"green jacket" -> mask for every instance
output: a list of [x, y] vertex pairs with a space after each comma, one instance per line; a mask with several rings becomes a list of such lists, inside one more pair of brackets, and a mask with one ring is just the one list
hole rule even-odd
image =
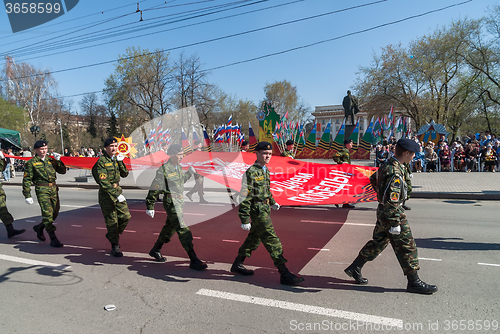
[[[0, 159], [0, 172], [3, 172], [6, 168], [7, 163], [5, 159]], [[0, 189], [2, 189], [2, 186], [3, 188], [1, 181], [0, 183]]]
[[264, 171], [263, 167], [256, 162], [244, 173], [242, 180], [241, 196], [245, 197], [241, 203], [239, 209], [239, 216], [242, 223], [245, 224], [250, 223], [250, 212], [256, 210], [259, 203], [269, 200], [269, 205], [273, 205], [276, 203], [270, 190], [270, 173], [268, 168]]
[[116, 186], [120, 181], [121, 177], [128, 177], [129, 172], [126, 166], [123, 161], [117, 161], [115, 157], [114, 159], [105, 152], [103, 154], [97, 161], [94, 165], [92, 169], [92, 174], [96, 182], [99, 186], [99, 190], [107, 193], [111, 196], [117, 198], [123, 192], [120, 186]]
[[286, 148], [281, 154], [281, 156], [285, 157], [289, 157], [293, 159], [294, 159], [294, 155], [293, 152], [289, 151]]
[[154, 210], [154, 205], [158, 196], [162, 193], [166, 195], [173, 194], [171, 195], [183, 196], [184, 188], [184, 183], [190, 179], [191, 175], [189, 171], [183, 173], [181, 165], [175, 166], [169, 160], [158, 169], [156, 175], [151, 184], [150, 189], [146, 198], [147, 210]]
[[351, 164], [350, 152], [349, 151], [347, 148], [343, 148], [342, 150], [338, 152], [333, 155], [333, 160], [338, 164], [346, 163]]
[[398, 226], [401, 219], [405, 217], [404, 211], [401, 206], [407, 197], [407, 185], [405, 181], [405, 166], [392, 156], [386, 163], [379, 168], [377, 172], [370, 177], [370, 181], [377, 194], [377, 198], [380, 205], [383, 205], [382, 211], [382, 215], [390, 222], [391, 226]]
[[25, 198], [31, 198], [31, 185], [33, 184], [36, 186], [40, 184], [47, 183], [55, 183], [56, 179], [56, 173], [62, 174], [66, 174], [66, 168], [63, 162], [47, 155], [43, 161], [37, 154], [34, 157], [27, 161], [24, 168], [23, 187], [22, 191]]

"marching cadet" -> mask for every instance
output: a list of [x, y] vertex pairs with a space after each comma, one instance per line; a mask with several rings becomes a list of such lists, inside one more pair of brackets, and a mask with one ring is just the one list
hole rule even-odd
[[242, 229], [249, 232], [248, 236], [239, 249], [238, 254], [231, 268], [231, 272], [241, 274], [246, 276], [253, 275], [255, 271], [246, 269], [243, 264], [246, 257], [250, 257], [252, 252], [256, 250], [261, 242], [270, 254], [272, 259], [280, 274], [280, 284], [293, 285], [303, 282], [304, 279], [293, 274], [289, 271], [285, 264], [287, 261], [283, 256], [282, 244], [276, 234], [270, 216], [270, 209], [279, 210], [280, 206], [274, 199], [270, 190], [270, 172], [266, 166], [270, 161], [272, 154], [272, 147], [270, 143], [262, 141], [258, 143], [255, 149], [257, 160], [245, 173], [243, 177], [241, 192], [245, 198], [240, 204], [239, 213]]
[[250, 152], [249, 142], [245, 140], [241, 143], [241, 152]]
[[[353, 146], [353, 141], [350, 139], [345, 139], [344, 142], [344, 148], [340, 151], [334, 154], [333, 156], [333, 160], [338, 164], [351, 164], [350, 150]], [[343, 204], [342, 208], [347, 208], [351, 209], [356, 207], [355, 206], [347, 203]], [[338, 208], [338, 204], [336, 204], [337, 209]]]
[[[14, 218], [9, 212], [6, 206], [6, 195], [2, 185], [0, 182], [0, 218], [6, 227], [8, 239], [23, 233], [27, 230], [23, 229], [19, 230], [14, 229], [13, 224]], [[4, 156], [2, 151], [0, 149], [0, 172], [6, 169], [7, 163]]]
[[[203, 176], [198, 174], [194, 174], [195, 185], [193, 187], [186, 195], [191, 202], [193, 202], [192, 197], [192, 195], [196, 192], [198, 193], [199, 199], [199, 203], [201, 204], [205, 204], [210, 203], [204, 199], [204, 178]], [[200, 140], [195, 140], [194, 145], [195, 152], [196, 151], [201, 151], [201, 149], [202, 145]]]
[[286, 147], [285, 149], [281, 154], [281, 156], [285, 157], [289, 157], [293, 159], [295, 158], [294, 156], [293, 149], [294, 145], [294, 141], [293, 140], [289, 140], [285, 142]]
[[373, 235], [373, 239], [365, 244], [354, 261], [345, 271], [347, 275], [354, 278], [357, 284], [367, 284], [368, 280], [362, 277], [361, 269], [366, 262], [374, 260], [386, 247], [390, 241], [401, 267], [408, 280], [407, 291], [412, 293], [431, 294], [437, 291], [437, 286], [427, 284], [420, 280], [418, 274], [419, 267], [417, 247], [413, 237], [404, 211], [401, 206], [406, 197], [407, 190], [404, 175], [404, 164], [412, 160], [415, 152], [421, 150], [416, 142], [409, 139], [403, 138], [397, 142], [395, 155], [376, 172], [370, 177], [370, 181], [377, 194], [379, 204], [377, 210], [377, 220]]
[[407, 186], [407, 195], [402, 205], [402, 208], [405, 210], [411, 210], [411, 207], [410, 207], [406, 205], [406, 201], [409, 200], [410, 196], [412, 192], [412, 186], [411, 179], [413, 176], [410, 163], [406, 163], [404, 164], [405, 170], [404, 178]]
[[129, 212], [128, 206], [121, 187], [119, 185], [120, 178], [128, 176], [129, 172], [123, 161], [125, 156], [121, 154], [116, 155], [118, 145], [116, 137], [109, 137], [104, 144], [104, 152], [94, 165], [92, 169], [92, 174], [96, 182], [99, 186], [98, 201], [102, 211], [107, 229], [106, 237], [111, 244], [111, 250], [110, 255], [117, 257], [123, 257], [119, 243], [119, 238], [127, 226], [131, 216]]
[[180, 164], [184, 155], [182, 146], [178, 144], [172, 144], [168, 149], [169, 160], [158, 169], [150, 189], [146, 198], [147, 214], [153, 219], [155, 214], [154, 205], [159, 195], [163, 193], [163, 206], [167, 214], [167, 218], [155, 244], [148, 254], [158, 262], [165, 262], [166, 258], [161, 255], [160, 250], [164, 244], [170, 242], [172, 236], [176, 231], [183, 247], [186, 251], [190, 259], [190, 268], [201, 271], [207, 269], [207, 264], [199, 260], [194, 250], [192, 233], [184, 221], [183, 215], [184, 201], [183, 197], [184, 187], [184, 183], [188, 181], [192, 174], [196, 174], [196, 170], [191, 166], [187, 172], [183, 173]]
[[66, 170], [64, 163], [60, 161], [61, 155], [55, 152], [53, 158], [47, 155], [48, 149], [47, 142], [43, 140], [39, 140], [34, 143], [35, 156], [26, 162], [24, 170], [23, 185], [23, 194], [25, 198], [25, 202], [30, 205], [34, 203], [31, 193], [31, 184], [35, 184], [35, 192], [40, 206], [43, 219], [41, 223], [32, 227], [37, 234], [37, 238], [42, 241], [46, 240], [43, 232], [44, 228], [48, 233], [51, 240], [50, 245], [54, 247], [63, 247], [63, 245], [58, 239], [55, 234], [56, 228], [53, 224], [58, 215], [60, 208], [60, 202], [58, 194], [58, 188], [56, 184], [56, 173], [65, 174]]

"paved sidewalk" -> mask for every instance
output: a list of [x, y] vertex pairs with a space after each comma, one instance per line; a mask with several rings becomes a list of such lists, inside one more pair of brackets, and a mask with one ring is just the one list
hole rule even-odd
[[[470, 173], [456, 172], [441, 172], [439, 173], [413, 173], [412, 183], [413, 189], [412, 198], [468, 199], [483, 200], [500, 200], [500, 173], [484, 172], [474, 172]], [[88, 171], [87, 182], [76, 182], [74, 177], [85, 176], [85, 170], [71, 169], [64, 175], [58, 175], [57, 183], [61, 187], [97, 188], [98, 187]], [[126, 178], [122, 179], [120, 183], [123, 188], [144, 189], [148, 189], [151, 181], [155, 174], [155, 168], [138, 173], [132, 173]], [[225, 187], [209, 179], [205, 178], [204, 191], [226, 191]], [[3, 182], [4, 185], [15, 185], [20, 186], [22, 181], [22, 174], [18, 172], [16, 177], [11, 179], [10, 182]], [[354, 160], [353, 164], [365, 166], [373, 166], [373, 160]], [[333, 164], [332, 160], [319, 160], [303, 160], [305, 161], [328, 164]], [[190, 189], [194, 184], [193, 178], [186, 183], [186, 189]]]

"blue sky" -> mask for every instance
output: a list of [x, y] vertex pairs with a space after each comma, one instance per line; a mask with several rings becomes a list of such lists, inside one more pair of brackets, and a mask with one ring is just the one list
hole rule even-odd
[[[139, 22], [136, 3], [129, 0], [80, 0], [77, 6], [66, 14], [48, 23], [22, 32], [12, 33], [7, 15], [3, 10], [0, 14], [0, 54], [8, 53], [17, 62], [27, 62], [36, 67], [55, 71], [114, 60], [131, 45], [151, 50], [173, 48], [286, 22], [354, 7], [360, 7], [311, 19], [208, 43], [170, 51], [170, 57], [176, 60], [182, 50], [187, 56], [196, 53], [207, 69], [225, 65], [291, 49], [353, 33], [456, 4], [460, 5], [419, 17], [346, 37], [285, 53], [212, 71], [209, 80], [229, 94], [258, 103], [263, 99], [263, 87], [268, 83], [286, 79], [297, 87], [299, 95], [312, 110], [319, 105], [341, 104], [342, 99], [355, 80], [359, 66], [368, 66], [374, 53], [379, 54], [381, 47], [391, 44], [403, 45], [457, 19], [482, 17], [498, 1], [476, 0], [463, 3], [467, 0], [420, 0], [416, 1], [398, 0], [353, 0], [347, 1], [325, 0], [269, 0], [265, 1], [251, 0], [139, 0], [144, 22]], [[77, 36], [103, 29], [107, 31], [120, 25], [137, 29], [153, 22], [155, 17], [182, 13], [183, 17], [190, 16], [205, 7], [212, 11], [222, 5], [235, 9], [165, 25], [156, 28], [114, 37], [68, 47], [66, 42], [48, 52], [39, 50], [49, 43], [63, 38], [74, 41]], [[103, 90], [105, 80], [114, 70], [113, 63], [53, 74], [59, 85], [59, 95], [66, 96]], [[259, 9], [263, 10], [234, 17], [163, 32], [158, 31]], [[37, 42], [34, 54], [24, 55], [14, 49], [23, 48]], [[79, 32], [73, 32], [100, 21], [114, 20]], [[74, 107], [79, 108], [80, 96], [67, 98], [75, 101]], [[67, 52], [77, 46], [80, 50]], [[159, 7], [163, 9], [147, 10]], [[244, 4], [248, 6], [235, 8]]]

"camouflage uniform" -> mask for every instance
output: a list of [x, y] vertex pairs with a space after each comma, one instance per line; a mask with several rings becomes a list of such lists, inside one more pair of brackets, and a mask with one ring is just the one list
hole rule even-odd
[[294, 159], [294, 155], [293, 152], [286, 149], [281, 153], [281, 156], [285, 157], [289, 157], [293, 159]]
[[22, 191], [25, 198], [31, 198], [31, 188], [32, 182], [35, 186], [35, 192], [41, 209], [43, 226], [48, 233], [53, 232], [57, 229], [53, 224], [58, 215], [60, 207], [60, 203], [58, 193], [58, 188], [55, 183], [56, 179], [56, 173], [62, 174], [66, 174], [66, 168], [63, 162], [47, 155], [43, 161], [37, 154], [36, 156], [27, 161], [24, 168], [23, 187]]
[[188, 253], [193, 251], [193, 237], [191, 232], [184, 221], [183, 215], [184, 201], [183, 197], [184, 187], [184, 183], [188, 181], [191, 176], [190, 171], [183, 173], [180, 165], [174, 166], [169, 160], [158, 169], [155, 177], [152, 183], [146, 199], [147, 210], [154, 210], [156, 200], [160, 194], [164, 194], [163, 199], [163, 206], [167, 214], [167, 218], [164, 226], [159, 234], [157, 242], [162, 244], [170, 241], [172, 236], [176, 231], [183, 247]]
[[[379, 203], [377, 210], [377, 220], [373, 235], [373, 239], [364, 246], [358, 255], [366, 261], [371, 261], [377, 257], [386, 247], [390, 241], [392, 246], [405, 275], [419, 269], [418, 256], [416, 244], [414, 240], [404, 211], [401, 206], [407, 195], [407, 188], [405, 180], [405, 166], [392, 156], [379, 170], [370, 177], [371, 183], [376, 190]], [[399, 226], [401, 227], [401, 233], [398, 235], [389, 234], [389, 228]]]
[[344, 147], [341, 151], [338, 152], [333, 155], [333, 160], [338, 164], [346, 163], [351, 164], [351, 159], [349, 149], [348, 149]]
[[110, 157], [104, 150], [102, 155], [92, 168], [92, 173], [95, 180], [99, 186], [98, 201], [102, 211], [107, 229], [106, 237], [112, 245], [119, 243], [119, 234], [123, 233], [131, 217], [126, 200], [119, 203], [117, 197], [123, 193], [122, 189], [119, 185], [120, 177], [127, 177], [129, 172], [123, 161], [117, 161], [115, 157]]
[[407, 195], [406, 199], [409, 199], [412, 191], [411, 177], [412, 173], [410, 164], [408, 163], [404, 163], [405, 168], [405, 172], [404, 177], [407, 187]]
[[[0, 183], [0, 219], [4, 224], [5, 226], [10, 225], [13, 223], [14, 219], [12, 215], [9, 212], [6, 206], [6, 195], [4, 190], [3, 189], [2, 183]], [[6, 169], [7, 163], [5, 159], [0, 159], [0, 172], [4, 172], [2, 171]]]
[[270, 191], [270, 173], [268, 168], [264, 168], [256, 162], [244, 173], [241, 194], [246, 197], [241, 203], [239, 209], [239, 216], [243, 225], [251, 222], [251, 228], [247, 237], [238, 252], [238, 256], [245, 257], [250, 257], [252, 252], [256, 250], [262, 241], [267, 250], [270, 254], [275, 266], [278, 267], [288, 262], [283, 256], [282, 244], [276, 234], [270, 216], [270, 207], [276, 203]]

